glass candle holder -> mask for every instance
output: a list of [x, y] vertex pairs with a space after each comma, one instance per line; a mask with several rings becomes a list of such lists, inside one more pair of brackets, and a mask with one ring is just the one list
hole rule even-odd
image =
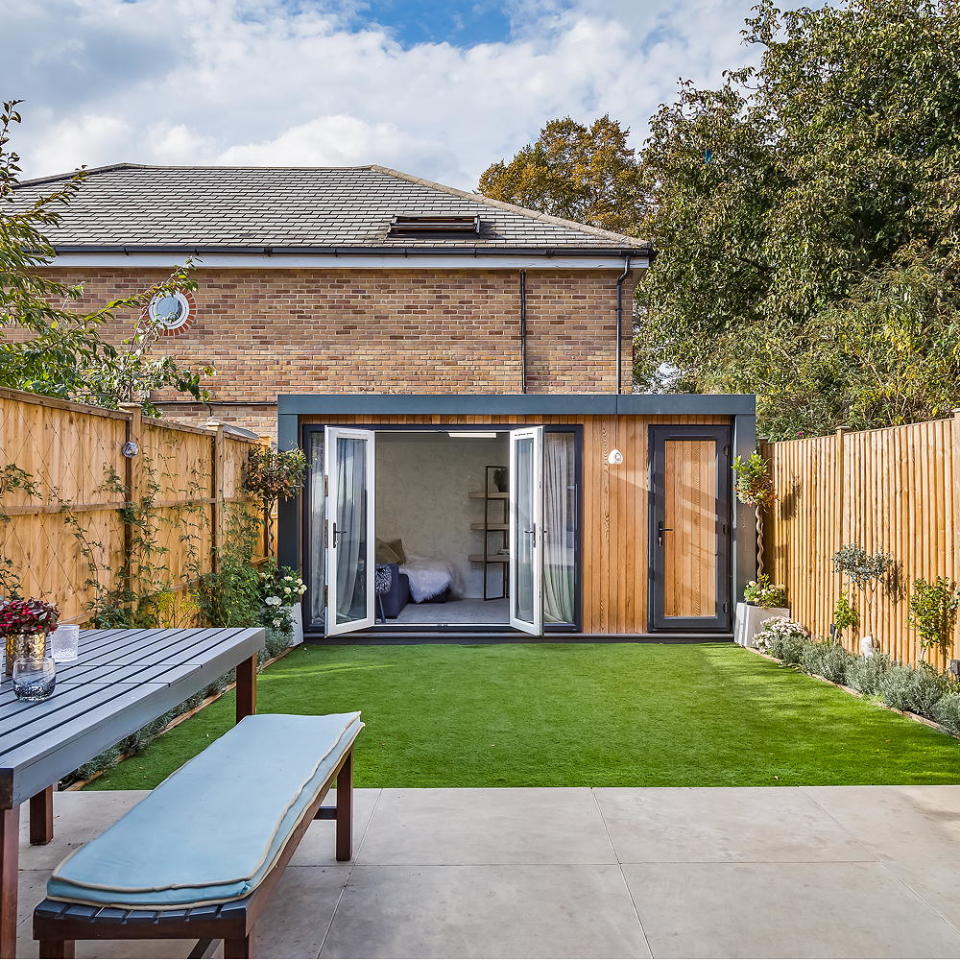
[[53, 660], [58, 663], [76, 661], [79, 655], [79, 625], [64, 624], [59, 626], [50, 636], [50, 643]]
[[32, 702], [46, 700], [53, 694], [56, 682], [54, 661], [52, 657], [28, 658], [16, 658], [13, 664], [12, 679], [15, 696], [20, 700]]

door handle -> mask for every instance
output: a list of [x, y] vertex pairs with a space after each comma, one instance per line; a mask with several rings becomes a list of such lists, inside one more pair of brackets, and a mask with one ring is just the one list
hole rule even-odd
[[331, 523], [331, 542], [330, 544], [331, 548], [336, 548], [337, 544], [338, 536], [338, 532], [336, 523], [335, 521]]
[[536, 547], [536, 525], [531, 529], [523, 531], [526, 535], [531, 536], [531, 547], [534, 548]]
[[663, 523], [663, 521], [658, 521], [658, 545], [661, 546], [663, 545], [663, 534], [666, 532], [672, 532], [674, 528], [666, 528]]

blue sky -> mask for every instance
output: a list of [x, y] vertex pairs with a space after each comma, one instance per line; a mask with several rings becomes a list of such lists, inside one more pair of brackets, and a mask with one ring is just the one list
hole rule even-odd
[[376, 21], [394, 31], [398, 40], [406, 47], [422, 43], [446, 42], [460, 46], [505, 41], [510, 38], [511, 16], [504, 4], [493, 0], [376, 0], [366, 4], [360, 9], [358, 19]]
[[756, 53], [742, 46], [740, 32], [752, 0], [131, 0], [4, 0], [4, 56], [0, 60], [0, 98], [23, 98], [24, 123], [15, 138], [26, 175], [43, 175], [126, 160], [154, 164], [339, 165], [379, 163], [472, 190], [484, 167], [529, 143], [548, 119], [569, 115], [585, 123], [606, 112], [631, 128], [634, 146], [641, 146], [652, 111], [673, 97], [680, 77], [709, 85]]

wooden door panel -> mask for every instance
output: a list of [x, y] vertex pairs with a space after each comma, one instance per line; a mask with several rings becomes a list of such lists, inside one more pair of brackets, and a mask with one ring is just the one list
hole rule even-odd
[[730, 496], [729, 428], [716, 426], [658, 425], [650, 428], [651, 481], [650, 488], [650, 554], [649, 625], [651, 630], [729, 630]]
[[717, 526], [717, 501], [716, 440], [667, 440], [664, 444], [664, 526], [668, 531], [664, 536], [664, 614], [669, 617], [705, 617], [714, 615], [717, 599], [716, 568], [718, 547]]

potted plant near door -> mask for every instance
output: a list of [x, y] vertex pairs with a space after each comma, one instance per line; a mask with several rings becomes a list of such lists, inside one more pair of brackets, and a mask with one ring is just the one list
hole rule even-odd
[[769, 576], [761, 574], [757, 579], [748, 583], [744, 589], [744, 602], [737, 604], [736, 627], [735, 641], [746, 648], [756, 646], [755, 637], [761, 630], [764, 623], [775, 617], [789, 618], [790, 614], [784, 587], [771, 584]]
[[280, 632], [289, 633], [289, 646], [294, 646], [303, 642], [303, 633], [301, 599], [306, 587], [296, 570], [288, 567], [282, 567], [265, 572], [262, 576], [261, 585], [264, 624]]

